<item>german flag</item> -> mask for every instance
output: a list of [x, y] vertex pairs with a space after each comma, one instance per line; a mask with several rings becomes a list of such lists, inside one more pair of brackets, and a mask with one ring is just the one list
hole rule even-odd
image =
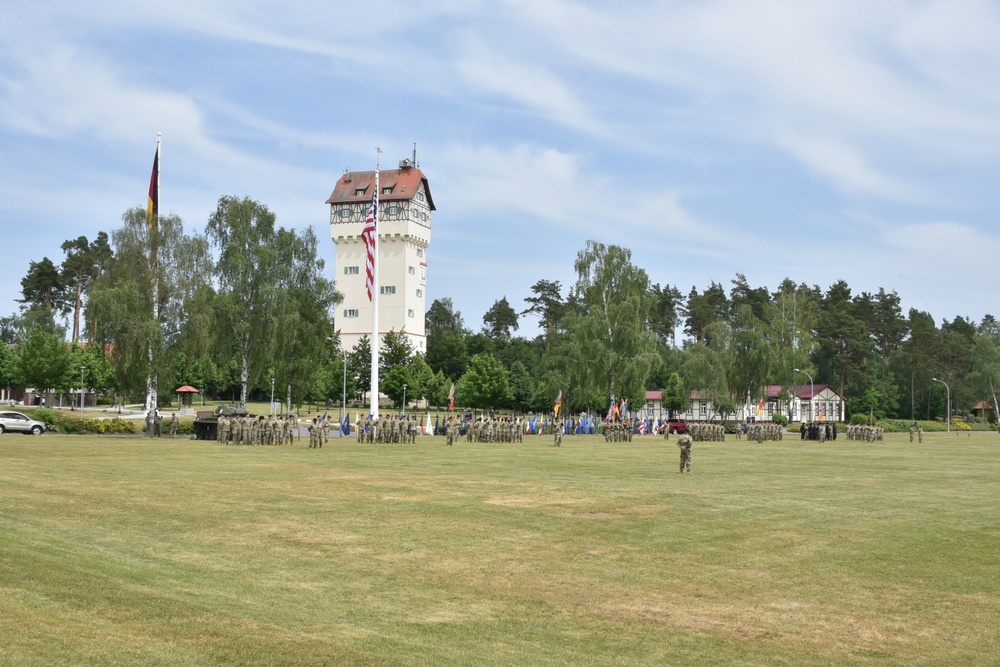
[[150, 230], [153, 230], [155, 221], [158, 214], [158, 184], [159, 144], [155, 153], [150, 182], [147, 204], [147, 220]]

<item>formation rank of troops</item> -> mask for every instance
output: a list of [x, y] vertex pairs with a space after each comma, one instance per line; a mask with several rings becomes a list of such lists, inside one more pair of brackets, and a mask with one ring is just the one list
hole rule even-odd
[[[218, 418], [217, 439], [220, 443], [238, 445], [292, 445], [298, 434], [299, 426], [296, 417], [230, 416], [223, 415]], [[464, 436], [468, 442], [495, 443], [523, 443], [528, 422], [519, 417], [484, 416], [475, 420], [464, 420], [453, 415], [448, 417], [444, 425], [444, 435], [449, 446]], [[414, 416], [382, 415], [378, 421], [367, 415], [355, 426], [358, 442], [370, 444], [414, 444], [422, 426]], [[784, 427], [774, 422], [759, 422], [736, 427], [737, 440], [745, 433], [747, 439], [758, 442], [783, 440]], [[630, 419], [606, 419], [603, 430], [604, 441], [609, 443], [630, 442], [636, 433], [636, 423]], [[688, 434], [693, 441], [725, 441], [725, 428], [722, 424], [694, 422], [688, 424]], [[320, 447], [329, 440], [329, 431], [338, 423], [314, 418], [308, 425], [310, 448]], [[802, 438], [821, 441], [836, 439], [837, 431], [836, 424], [802, 424]], [[880, 426], [846, 425], [847, 440], [879, 441], [883, 439], [883, 430]], [[555, 446], [561, 445], [565, 422], [561, 418], [553, 421], [549, 430], [554, 437]], [[668, 440], [670, 432], [665, 428], [660, 431]]]
[[294, 417], [280, 418], [247, 415], [239, 416], [232, 416], [220, 415], [217, 424], [217, 441], [223, 444], [242, 445], [291, 445], [297, 433], [298, 425], [297, 421]]
[[412, 416], [407, 417], [396, 415], [382, 415], [377, 421], [370, 416], [363, 417], [356, 427], [357, 443], [378, 444], [396, 444], [405, 443], [414, 444], [420, 427], [416, 419]]

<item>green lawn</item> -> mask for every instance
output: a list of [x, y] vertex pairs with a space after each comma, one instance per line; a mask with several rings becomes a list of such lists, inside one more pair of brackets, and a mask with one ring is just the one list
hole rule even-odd
[[233, 447], [181, 439], [0, 435], [0, 665], [45, 665], [982, 665], [1000, 665], [1000, 437], [992, 433], [932, 434], [918, 446], [903, 433], [878, 444], [850, 443], [694, 443], [694, 475], [678, 475], [676, 442], [653, 438], [612, 446], [592, 437], [567, 437], [559, 450], [537, 436], [520, 445], [443, 444], [443, 438], [421, 438], [417, 446], [365, 446], [351, 438], [323, 447]]

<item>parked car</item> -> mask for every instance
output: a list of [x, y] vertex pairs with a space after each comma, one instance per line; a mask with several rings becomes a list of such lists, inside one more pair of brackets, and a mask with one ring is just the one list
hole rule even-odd
[[687, 422], [683, 419], [677, 418], [670, 418], [665, 426], [669, 433], [676, 434], [682, 434], [687, 432], [688, 428]]
[[34, 420], [23, 414], [18, 412], [5, 411], [0, 413], [0, 434], [7, 432], [18, 432], [26, 434], [39, 435], [47, 430], [44, 423]]

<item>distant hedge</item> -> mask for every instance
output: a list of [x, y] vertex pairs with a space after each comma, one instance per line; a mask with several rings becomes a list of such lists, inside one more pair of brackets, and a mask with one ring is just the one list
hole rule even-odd
[[115, 417], [111, 419], [92, 419], [78, 420], [78, 428], [77, 432], [81, 433], [98, 434], [133, 434], [136, 432], [135, 427], [135, 422]]

